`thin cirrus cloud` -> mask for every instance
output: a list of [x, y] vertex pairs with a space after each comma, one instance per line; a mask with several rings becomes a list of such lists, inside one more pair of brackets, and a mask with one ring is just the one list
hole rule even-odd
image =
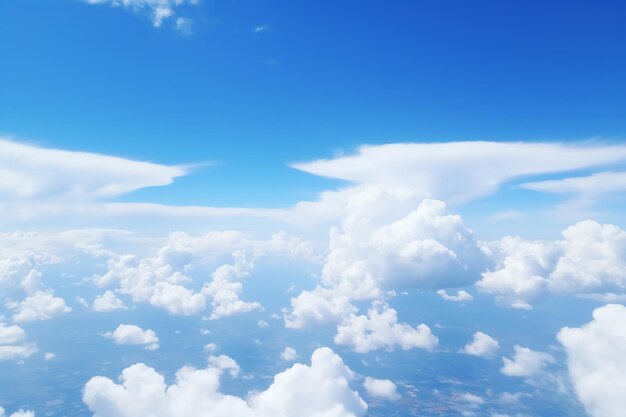
[[[199, 0], [84, 0], [89, 4], [94, 5], [107, 4], [114, 7], [122, 7], [135, 13], [148, 16], [151, 20], [154, 27], [161, 27], [165, 21], [174, 18], [177, 14], [179, 9], [187, 5], [195, 5], [199, 4]], [[186, 31], [190, 20], [186, 18], [180, 17], [176, 19], [175, 27], [180, 30]], [[186, 24], [181, 28], [181, 19]]]

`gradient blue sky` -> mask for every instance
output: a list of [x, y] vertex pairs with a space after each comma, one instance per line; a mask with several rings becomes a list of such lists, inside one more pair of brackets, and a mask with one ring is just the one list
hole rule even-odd
[[409, 141], [488, 140], [560, 141], [583, 140], [597, 137], [615, 141], [626, 137], [626, 78], [626, 5], [620, 1], [471, 1], [356, 1], [302, 2], [204, 1], [196, 6], [186, 5], [178, 14], [193, 19], [192, 33], [180, 33], [169, 20], [155, 29], [146, 14], [72, 0], [39, 1], [2, 1], [0, 36], [0, 131], [21, 140], [29, 140], [48, 147], [91, 151], [169, 164], [214, 162], [178, 182], [165, 193], [142, 191], [141, 198], [165, 203], [279, 207], [309, 198], [330, 185], [327, 181], [291, 170], [285, 164], [353, 151], [357, 145]]

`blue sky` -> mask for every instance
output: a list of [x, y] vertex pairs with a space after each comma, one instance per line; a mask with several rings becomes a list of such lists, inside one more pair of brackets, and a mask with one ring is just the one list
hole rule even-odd
[[365, 417], [394, 416], [533, 417], [623, 417], [626, 413], [626, 211], [626, 3], [619, 1], [393, 1], [273, 2], [194, 0], [24, 0], [0, 2], [0, 417], [232, 417]]
[[322, 190], [328, 184], [285, 168], [285, 163], [351, 152], [357, 145], [408, 141], [493, 140], [567, 141], [594, 138], [619, 141], [626, 134], [623, 121], [626, 59], [622, 53], [626, 43], [623, 19], [626, 10], [622, 2], [475, 2], [403, 1], [390, 4], [354, 1], [288, 5], [269, 2], [208, 2], [183, 7], [178, 13], [193, 20], [192, 34], [181, 34], [170, 21], [155, 29], [145, 13], [125, 12], [122, 8], [60, 0], [51, 2], [2, 2], [2, 56], [1, 81], [0, 120], [2, 132], [52, 147], [91, 151], [169, 164], [215, 161], [219, 163], [179, 183], [167, 195], [149, 196], [155, 200], [198, 204], [279, 206], [290, 204]]

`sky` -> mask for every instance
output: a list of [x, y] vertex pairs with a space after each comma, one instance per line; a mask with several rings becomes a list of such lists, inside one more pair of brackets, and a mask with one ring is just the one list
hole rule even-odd
[[124, 417], [153, 416], [358, 417], [367, 416], [616, 417], [625, 415], [626, 363], [626, 149], [626, 4], [619, 1], [352, 1], [304, 3], [197, 0], [22, 0], [0, 2], [0, 387], [0, 417], [65, 416]]

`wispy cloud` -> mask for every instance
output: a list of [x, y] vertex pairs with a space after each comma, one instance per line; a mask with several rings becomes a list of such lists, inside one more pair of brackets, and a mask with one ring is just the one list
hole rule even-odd
[[[165, 21], [177, 16], [178, 10], [187, 5], [195, 5], [199, 4], [199, 0], [83, 0], [92, 5], [107, 4], [114, 7], [122, 7], [127, 10], [130, 10], [138, 14], [148, 16], [151, 20], [154, 27], [161, 27]], [[174, 26], [176, 29], [188, 33], [191, 27], [191, 19], [183, 17], [178, 17], [175, 21]]]
[[271, 26], [266, 24], [267, 25], [260, 25], [255, 27], [253, 31], [255, 33], [259, 33], [266, 32], [272, 29], [272, 27]]

